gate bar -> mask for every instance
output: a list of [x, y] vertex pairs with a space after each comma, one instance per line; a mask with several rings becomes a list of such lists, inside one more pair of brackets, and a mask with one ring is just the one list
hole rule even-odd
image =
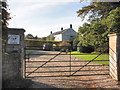
[[[79, 71], [86, 66], [91, 62], [101, 55], [103, 53], [100, 53], [100, 54], [87, 63], [78, 70], [71, 74], [70, 76], [72, 76]], [[69, 76], [68, 75], [68, 77], [69, 77]]]
[[47, 61], [43, 64], [35, 69], [35, 70], [31, 72], [26, 76], [28, 76], [33, 73], [41, 67], [42, 67], [49, 62], [62, 53], [62, 50], [60, 53], [56, 54], [57, 55], [51, 58], [51, 59]]

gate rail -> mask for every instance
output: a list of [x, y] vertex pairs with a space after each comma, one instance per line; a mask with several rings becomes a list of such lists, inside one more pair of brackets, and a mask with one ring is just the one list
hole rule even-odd
[[[74, 60], [72, 60], [72, 55], [87, 55], [85, 54], [71, 54], [71, 53], [73, 46], [72, 48], [68, 47], [69, 51], [69, 54], [67, 51], [66, 54], [61, 52], [65, 52], [61, 50], [58, 54], [33, 54], [35, 53], [31, 54], [33, 53], [27, 54], [25, 54], [25, 73], [25, 77], [27, 77], [33, 73], [38, 73], [36, 71], [40, 68], [47, 68], [47, 66], [46, 67], [42, 67], [45, 66], [47, 63], [52, 62], [59, 62], [57, 61], [52, 61], [53, 59], [60, 55], [69, 55], [69, 61], [69, 66], [48, 66], [49, 67], [53, 67], [51, 68], [58, 67], [69, 67], [69, 71], [66, 72], [69, 72], [69, 76], [68, 74], [67, 77], [74, 76], [76, 73], [81, 71], [84, 67], [89, 66], [91, 66], [89, 64], [94, 61], [94, 62], [99, 61], [110, 61], [108, 60], [94, 60], [104, 53], [104, 52], [99, 53], [98, 55], [89, 61], [74, 61], [76, 58], [76, 56]], [[37, 56], [42, 55], [55, 55], [47, 61], [46, 62], [44, 61], [30, 61], [30, 56], [33, 55], [39, 55]], [[28, 67], [31, 68], [35, 68], [33, 71], [29, 72], [27, 72], [26, 71], [26, 67], [27, 69], [26, 64], [26, 63], [30, 63], [31, 62], [37, 62], [35, 63], [40, 62], [45, 62], [41, 65], [36, 67], [37, 66], [33, 67]], [[82, 62], [88, 62], [84, 65], [81, 65], [73, 66], [71, 62], [79, 62], [77, 63]], [[81, 67], [79, 69], [75, 71], [71, 69], [73, 67]], [[68, 61], [58, 61], [61, 62], [68, 62]], [[25, 51], [28, 50], [30, 49], [25, 49]], [[89, 54], [92, 55], [97, 55], [95, 54]], [[27, 62], [26, 60], [27, 58], [28, 60]], [[27, 73], [29, 74], [26, 75], [26, 73]], [[96, 65], [91, 65], [94, 66]], [[52, 74], [52, 71], [51, 72]]]

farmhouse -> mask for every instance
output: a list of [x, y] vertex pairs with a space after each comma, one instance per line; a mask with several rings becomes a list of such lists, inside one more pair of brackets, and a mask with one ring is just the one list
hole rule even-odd
[[55, 37], [55, 41], [71, 41], [75, 39], [77, 35], [75, 30], [72, 28], [72, 24], [70, 24], [70, 28], [66, 29], [61, 28], [61, 31], [59, 31], [52, 33], [52, 32], [51, 30], [51, 35], [48, 36], [54, 36]]

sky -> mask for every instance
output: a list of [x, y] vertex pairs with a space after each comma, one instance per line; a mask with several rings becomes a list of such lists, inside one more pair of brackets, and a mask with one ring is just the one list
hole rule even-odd
[[33, 36], [44, 37], [45, 37], [50, 34], [51, 30], [54, 34], [54, 32], [62, 30], [61, 29], [62, 26], [63, 28], [64, 29], [69, 28], [71, 23], [73, 25], [73, 29], [76, 31], [78, 31], [79, 26], [80, 26], [87, 21], [86, 20], [82, 21], [80, 17], [77, 17], [77, 13], [76, 12], [84, 6], [86, 6], [90, 4], [90, 2], [81, 2], [81, 4], [79, 0], [45, 0], [9, 0], [8, 2], [9, 8], [8, 8], [12, 18], [8, 23], [10, 28], [24, 28], [26, 30], [25, 34], [32, 34]]

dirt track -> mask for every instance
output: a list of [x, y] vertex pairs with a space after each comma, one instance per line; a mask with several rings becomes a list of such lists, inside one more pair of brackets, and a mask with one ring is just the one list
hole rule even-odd
[[[86, 64], [87, 62], [74, 57], [71, 57], [71, 65], [72, 67], [70, 69], [70, 56], [68, 55], [59, 55], [52, 60], [51, 61], [53, 62], [49, 62], [42, 67], [38, 69], [33, 73], [32, 73], [27, 77], [31, 77], [32, 81], [34, 82], [32, 86], [29, 88], [114, 88], [119, 89], [120, 87], [120, 83], [112, 79], [111, 78], [109, 75], [109, 66], [105, 66], [98, 64], [91, 63], [87, 66], [85, 67], [80, 71], [74, 74], [73, 76], [67, 77], [68, 76], [79, 69], [80, 69], [80, 66], [82, 66]], [[38, 55], [36, 56], [31, 56], [30, 61], [36, 61], [34, 62], [27, 62], [26, 65], [27, 63], [26, 67], [32, 67], [26, 69], [27, 72], [31, 72], [35, 70], [35, 69], [43, 64], [47, 61], [51, 59], [51, 58], [55, 56], [56, 55]], [[60, 52], [46, 51], [33, 51], [35, 55], [36, 54], [57, 54]], [[39, 61], [45, 61], [43, 62], [37, 62]], [[29, 73], [25, 74], [28, 75]], [[64, 54], [63, 52], [62, 54]], [[71, 73], [70, 71], [71, 69]]]

